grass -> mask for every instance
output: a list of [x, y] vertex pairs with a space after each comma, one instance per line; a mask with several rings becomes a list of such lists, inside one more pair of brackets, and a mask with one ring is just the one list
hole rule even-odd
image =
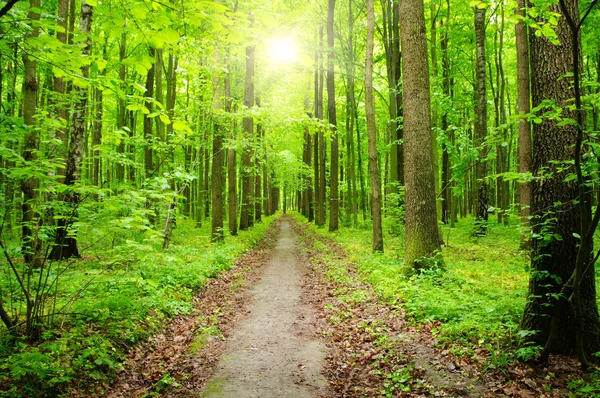
[[487, 236], [479, 238], [472, 237], [473, 223], [471, 219], [460, 220], [455, 230], [442, 225], [442, 232], [446, 245], [442, 248], [447, 271], [435, 270], [407, 278], [403, 272], [403, 236], [384, 232], [384, 253], [371, 253], [371, 231], [366, 229], [342, 228], [334, 233], [325, 232], [322, 228], [318, 232], [333, 239], [344, 247], [362, 275], [386, 300], [403, 306], [408, 317], [416, 323], [436, 323], [434, 330], [442, 343], [464, 346], [491, 344], [496, 345], [515, 334], [524, 307], [527, 289], [529, 260], [526, 254], [519, 251], [519, 226], [515, 223], [505, 226], [490, 222]]
[[[268, 217], [248, 231], [241, 231], [237, 237], [227, 236], [223, 244], [210, 244], [210, 222], [205, 223], [204, 228], [196, 229], [192, 220], [179, 220], [170, 247], [166, 250], [160, 249], [160, 239], [146, 232], [120, 233], [119, 238], [105, 239], [84, 252], [84, 258], [76, 261], [55, 263], [49, 279], [56, 278], [58, 270], [70, 264], [69, 269], [60, 276], [53, 327], [43, 329], [42, 339], [34, 344], [2, 334], [0, 340], [0, 395], [9, 397], [28, 396], [56, 396], [62, 394], [74, 383], [89, 385], [110, 383], [130, 348], [158, 332], [169, 318], [192, 311], [192, 296], [205, 285], [206, 280], [214, 277], [221, 271], [229, 269], [244, 251], [255, 246], [263, 236], [274, 217]], [[94, 229], [95, 225], [91, 223], [80, 230], [80, 248], [98, 241], [101, 232]], [[0, 290], [7, 292], [12, 282], [7, 277], [0, 279]]]

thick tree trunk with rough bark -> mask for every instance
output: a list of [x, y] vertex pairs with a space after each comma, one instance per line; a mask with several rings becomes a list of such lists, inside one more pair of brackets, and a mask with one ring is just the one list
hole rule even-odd
[[381, 210], [381, 199], [380, 174], [378, 165], [377, 146], [377, 137], [375, 113], [375, 103], [373, 93], [373, 83], [372, 79], [373, 69], [374, 26], [374, 7], [373, 0], [367, 0], [366, 4], [367, 12], [367, 30], [366, 47], [365, 70], [365, 102], [368, 139], [369, 169], [369, 173], [371, 181], [371, 200], [372, 204], [371, 209], [373, 221], [373, 251], [383, 251], [382, 219]]
[[[435, 265], [432, 259], [440, 249], [440, 244], [437, 220], [434, 174], [432, 156], [433, 152], [431, 131], [430, 90], [426, 35], [423, 0], [403, 0], [400, 5], [400, 14], [403, 18], [400, 28], [401, 45], [403, 50], [404, 115], [406, 206], [406, 239], [404, 260], [408, 270], [431, 267]], [[439, 257], [437, 261], [443, 261]]]
[[[577, 128], [571, 125], [558, 126], [557, 121], [543, 118], [541, 124], [533, 124], [533, 147], [545, 149], [533, 152], [533, 175], [540, 177], [533, 182], [531, 211], [533, 228], [531, 274], [527, 301], [520, 329], [538, 331], [530, 339], [537, 344], [545, 345], [549, 337], [552, 321], [557, 322], [553, 339], [547, 348], [550, 353], [570, 353], [574, 350], [577, 327], [571, 306], [561, 299], [556, 305], [555, 297], [574, 272], [580, 239], [573, 235], [581, 234], [580, 201], [576, 181], [564, 181], [566, 175], [575, 171], [568, 164], [574, 160]], [[554, 45], [545, 38], [530, 34], [532, 106], [536, 107], [545, 99], [555, 99], [557, 106], [564, 107], [563, 116], [576, 119], [574, 112], [565, 108], [572, 103], [574, 92], [571, 79], [562, 78], [568, 73], [573, 73], [573, 44], [569, 28], [564, 18], [560, 18], [556, 31], [561, 46]], [[584, 275], [579, 286], [584, 347], [587, 354], [600, 351], [600, 326], [596, 298], [595, 274], [593, 264], [590, 270]], [[568, 1], [567, 6], [571, 15], [579, 15], [578, 1]], [[583, 253], [587, 262], [592, 260], [591, 246], [588, 253]], [[551, 6], [551, 11], [560, 12], [559, 6]], [[542, 177], [551, 173], [552, 178]]]

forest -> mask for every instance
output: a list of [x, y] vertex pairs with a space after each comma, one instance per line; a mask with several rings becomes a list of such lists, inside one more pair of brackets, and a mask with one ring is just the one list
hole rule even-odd
[[600, 397], [600, 331], [596, 263], [599, 257], [600, 188], [600, 7], [597, 0], [0, 0], [0, 397], [166, 396], [313, 397], [419, 396]]

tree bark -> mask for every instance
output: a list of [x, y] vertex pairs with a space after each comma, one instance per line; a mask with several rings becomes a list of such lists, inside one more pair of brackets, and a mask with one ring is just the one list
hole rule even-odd
[[[213, 80], [214, 97], [213, 102], [213, 107], [216, 113], [213, 118], [214, 122], [212, 153], [211, 193], [212, 195], [211, 207], [212, 211], [212, 223], [211, 242], [220, 242], [224, 240], [223, 227], [223, 201], [222, 176], [224, 159], [223, 150], [223, 141], [222, 106], [222, 100], [220, 83], [220, 79], [217, 75]], [[214, 58], [219, 59], [219, 57]]]
[[[239, 230], [246, 230], [253, 225], [253, 219], [252, 215], [254, 186], [253, 181], [253, 164], [252, 160], [253, 156], [254, 126], [253, 117], [247, 116], [243, 118], [243, 126], [245, 133], [245, 137], [246, 145], [243, 150], [242, 157], [242, 201]], [[254, 47], [246, 47], [246, 72], [244, 96], [244, 106], [249, 109], [254, 106], [254, 54], [255, 50]]]
[[327, 74], [328, 115], [329, 124], [331, 129], [331, 149], [330, 172], [330, 205], [329, 232], [337, 231], [339, 227], [339, 146], [337, 124], [335, 96], [334, 67], [334, 18], [335, 0], [328, 0], [328, 16], [327, 33], [328, 51]]
[[[74, 106], [70, 136], [70, 142], [65, 174], [65, 185], [71, 186], [71, 190], [67, 193], [64, 199], [71, 211], [70, 214], [63, 214], [57, 224], [55, 244], [50, 255], [50, 259], [59, 260], [80, 256], [75, 236], [69, 230], [77, 218], [77, 207], [80, 201], [79, 194], [73, 190], [72, 186], [81, 179], [81, 166], [83, 158], [88, 104], [88, 90], [80, 87], [74, 87], [76, 102]], [[94, 8], [82, 0], [79, 31], [86, 36], [85, 45], [82, 51], [82, 56], [89, 56], [91, 51], [91, 30]], [[87, 79], [89, 74], [89, 66], [82, 66], [81, 71], [82, 78]]]
[[[445, 140], [442, 144], [442, 202], [441, 204], [442, 208], [441, 221], [447, 225], [450, 221], [452, 205], [452, 196], [450, 159], [448, 150], [452, 132], [449, 128], [448, 117], [448, 112], [444, 111], [441, 117], [441, 127], [446, 136]], [[440, 42], [442, 57], [443, 93], [446, 98], [450, 100], [450, 60], [448, 52], [449, 31], [450, 11], [450, 4], [448, 0], [447, 5], [447, 14], [445, 22], [445, 29], [444, 34], [441, 38]], [[440, 22], [443, 26], [444, 21]]]
[[476, 212], [475, 235], [485, 235], [487, 232], [488, 210], [489, 203], [488, 194], [488, 185], [485, 180], [487, 174], [485, 138], [487, 134], [487, 107], [486, 84], [486, 65], [485, 42], [485, 35], [486, 9], [476, 6], [474, 11], [475, 17], [476, 55], [476, 103], [474, 133], [477, 147], [479, 150], [478, 162], [476, 168], [477, 209]]
[[[576, 181], [565, 181], [566, 175], [573, 172], [572, 166], [568, 166], [575, 157], [575, 144], [577, 140], [577, 127], [572, 125], [559, 126], [556, 120], [542, 118], [541, 123], [533, 125], [533, 148], [545, 148], [533, 153], [533, 175], [540, 177], [533, 181], [532, 201], [533, 228], [531, 274], [528, 297], [521, 325], [521, 329], [537, 331], [530, 340], [541, 345], [546, 345], [546, 353], [571, 353], [575, 347], [577, 329], [583, 334], [584, 348], [587, 355], [600, 351], [600, 326], [596, 298], [595, 274], [593, 264], [577, 284], [571, 281], [575, 289], [579, 289], [579, 303], [575, 302], [583, 327], [578, 328], [571, 307], [560, 298], [557, 302], [554, 297], [570, 279], [574, 272], [580, 243], [581, 226], [588, 223], [589, 207], [584, 213], [587, 220], [582, 220], [580, 206], [589, 206], [589, 200], [580, 197]], [[562, 77], [572, 72], [574, 44], [565, 18], [560, 18], [556, 31], [560, 46], [554, 45], [545, 38], [530, 34], [532, 106], [536, 108], [543, 100], [554, 99], [557, 106], [563, 107], [563, 116], [576, 120], [575, 112], [567, 109], [575, 94], [571, 80]], [[578, 2], [574, 0], [567, 3], [570, 15], [579, 16]], [[591, 244], [582, 255], [586, 265], [592, 261]], [[560, 13], [560, 7], [552, 5], [549, 10]], [[580, 37], [576, 45], [581, 46]], [[556, 331], [551, 337], [550, 330]]]
[[[319, 191], [318, 200], [319, 208], [317, 225], [321, 226], [325, 225], [326, 205], [326, 150], [325, 137], [323, 129], [324, 127], [319, 128]], [[319, 35], [319, 47], [321, 51], [319, 54], [319, 76], [318, 97], [319, 111], [317, 117], [321, 121], [323, 118], [323, 93], [324, 83], [323, 50], [323, 28], [320, 26]]]
[[367, 30], [366, 47], [365, 70], [365, 110], [367, 126], [368, 140], [369, 168], [371, 183], [371, 192], [373, 227], [373, 252], [378, 251], [383, 252], [383, 239], [382, 230], [380, 174], [378, 165], [377, 144], [377, 137], [375, 113], [375, 103], [373, 93], [373, 83], [372, 79], [373, 69], [374, 26], [374, 7], [373, 0], [366, 0], [367, 16]]
[[[529, 52], [527, 28], [525, 24], [522, 20], [518, 20], [515, 26], [516, 54], [517, 58], [517, 110], [521, 116], [519, 120], [518, 129], [518, 172], [524, 174], [531, 171], [532, 157], [531, 128], [530, 123], [525, 116], [530, 113], [530, 91], [529, 68]], [[519, 211], [521, 218], [521, 223], [525, 230], [521, 233], [520, 244], [521, 249], [529, 249], [531, 246], [530, 234], [531, 234], [529, 218], [531, 214], [532, 190], [532, 184], [529, 182], [519, 182], [518, 186], [519, 206]], [[518, 0], [517, 7], [515, 12], [525, 18], [526, 0]]]
[[[27, 127], [22, 148], [22, 157], [27, 162], [34, 162], [37, 158], [36, 154], [39, 147], [39, 136], [35, 124], [35, 117], [37, 110], [37, 98], [39, 87], [39, 83], [37, 79], [37, 64], [35, 59], [26, 52], [22, 54], [24, 73], [22, 90], [23, 100], [23, 115], [24, 123]], [[37, 208], [37, 198], [36, 189], [39, 184], [36, 178], [29, 177], [20, 181], [23, 194], [22, 205], [22, 247], [25, 263], [32, 267], [41, 267], [42, 260], [40, 256], [41, 243], [38, 237], [38, 230], [41, 220]], [[28, 18], [34, 24], [41, 19], [38, 10], [40, 6], [40, 0], [31, 0]], [[39, 27], [34, 25], [27, 38], [37, 38], [40, 33]]]
[[434, 174], [432, 156], [433, 152], [431, 131], [430, 90], [426, 35], [423, 0], [403, 0], [400, 5], [400, 14], [403, 18], [400, 25], [400, 34], [403, 53], [404, 112], [405, 160], [406, 229], [405, 264], [408, 270], [433, 267], [437, 261], [432, 259], [440, 249], [440, 244], [437, 221]]
[[[235, 148], [228, 147], [227, 152], [227, 164], [228, 186], [229, 195], [228, 198], [228, 221], [229, 231], [232, 236], [237, 236], [237, 160]], [[231, 76], [230, 67], [228, 67], [225, 79], [225, 111], [229, 116], [231, 113], [231, 106], [232, 102], [231, 97]], [[235, 121], [232, 120], [229, 129], [228, 137], [231, 142], [234, 139], [235, 129]]]

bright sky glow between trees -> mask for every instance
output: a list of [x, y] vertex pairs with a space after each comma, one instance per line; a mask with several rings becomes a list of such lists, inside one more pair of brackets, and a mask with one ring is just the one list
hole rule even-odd
[[298, 60], [298, 49], [292, 38], [286, 37], [279, 37], [268, 40], [268, 50], [270, 58], [273, 62], [278, 63], [287, 63], [294, 62]]

